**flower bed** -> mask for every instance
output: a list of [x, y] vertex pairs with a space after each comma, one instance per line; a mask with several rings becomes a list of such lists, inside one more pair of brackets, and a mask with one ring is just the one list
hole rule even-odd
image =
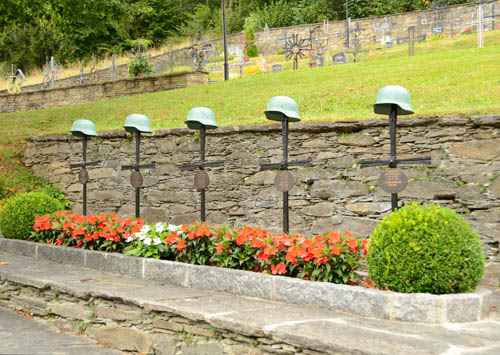
[[39, 242], [96, 250], [122, 252], [129, 255], [176, 261], [193, 264], [216, 266], [265, 273], [276, 274], [316, 281], [323, 281], [337, 283], [347, 283], [355, 278], [360, 261], [367, 255], [368, 241], [355, 239], [349, 232], [341, 233], [334, 231], [312, 237], [307, 237], [296, 234], [272, 234], [263, 229], [247, 226], [241, 229], [231, 229], [227, 226], [217, 227], [204, 223], [194, 223], [190, 225], [176, 226], [160, 223], [149, 226], [139, 219], [122, 219], [113, 214], [101, 214], [94, 216], [83, 216], [67, 211], [59, 211], [54, 214], [36, 218], [31, 240]]

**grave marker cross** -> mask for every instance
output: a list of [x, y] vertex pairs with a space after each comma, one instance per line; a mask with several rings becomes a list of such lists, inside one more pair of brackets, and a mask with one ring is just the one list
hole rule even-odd
[[148, 117], [141, 114], [132, 114], [127, 117], [124, 127], [127, 132], [135, 134], [136, 144], [136, 153], [135, 151], [136, 161], [134, 165], [123, 165], [120, 170], [134, 170], [131, 175], [130, 180], [131, 184], [135, 189], [135, 217], [140, 218], [140, 189], [143, 184], [143, 178], [140, 172], [140, 169], [154, 169], [156, 164], [140, 164], [140, 151], [141, 133], [152, 133]]
[[217, 167], [224, 166], [225, 162], [224, 161], [210, 162], [205, 161], [206, 129], [215, 129], [219, 126], [217, 126], [213, 112], [208, 108], [204, 107], [195, 107], [189, 111], [187, 120], [185, 122], [190, 129], [200, 130], [200, 163], [188, 164], [181, 167], [182, 170], [192, 170], [199, 169], [195, 175], [194, 182], [195, 186], [200, 192], [201, 207], [200, 212], [201, 222], [205, 222], [206, 218], [205, 190], [208, 186], [210, 182], [208, 175], [204, 169], [207, 167]]
[[144, 46], [139, 40], [137, 43], [137, 47], [132, 49], [132, 53], [133, 53], [136, 55], [128, 58], [131, 59], [137, 59], [139, 60], [143, 58], [148, 58], [152, 56], [143, 54], [147, 51], [147, 46]]
[[99, 161], [88, 162], [86, 161], [87, 149], [87, 143], [88, 137], [96, 137], [97, 135], [94, 123], [92, 121], [83, 119], [79, 119], [74, 122], [71, 131], [72, 135], [77, 137], [81, 137], [83, 142], [82, 162], [75, 164], [70, 164], [71, 169], [80, 167], [79, 177], [79, 181], [83, 186], [83, 215], [86, 216], [87, 214], [87, 191], [88, 173], [86, 167], [89, 166], [94, 166], [99, 164]]
[[404, 88], [400, 86], [390, 85], [379, 90], [377, 97], [377, 101], [374, 107], [374, 112], [378, 114], [389, 114], [390, 148], [390, 156], [388, 160], [360, 161], [360, 168], [388, 165], [391, 169], [385, 172], [380, 176], [379, 183], [383, 190], [391, 193], [391, 198], [392, 212], [398, 207], [398, 200], [397, 193], [403, 191], [407, 184], [407, 179], [403, 171], [397, 168], [398, 165], [409, 165], [416, 164], [429, 165], [431, 162], [431, 157], [401, 159], [397, 159], [396, 152], [396, 137], [397, 115], [408, 115], [414, 113], [410, 103], [410, 96], [408, 91]]
[[308, 39], [299, 39], [299, 34], [292, 34], [292, 39], [285, 41], [284, 53], [286, 56], [286, 60], [293, 58], [294, 62], [293, 67], [294, 71], [298, 69], [298, 59], [300, 56], [301, 60], [304, 56], [303, 51], [308, 49], [310, 47], [307, 43]]
[[62, 71], [62, 69], [60, 69], [59, 63], [56, 63], [53, 56], [52, 55], [49, 62], [48, 60], [45, 65], [45, 69], [43, 73], [44, 77], [43, 79], [44, 83], [45, 88], [46, 87], [50, 85], [50, 89], [55, 87], [55, 81], [58, 76]]
[[298, 113], [298, 104], [292, 99], [285, 96], [275, 96], [268, 103], [267, 109], [265, 112], [267, 119], [282, 122], [282, 132], [283, 158], [280, 163], [260, 164], [260, 170], [280, 169], [280, 171], [275, 179], [275, 186], [278, 190], [283, 192], [283, 233], [289, 233], [289, 199], [288, 192], [293, 188], [294, 182], [294, 176], [288, 171], [288, 167], [293, 166], [308, 166], [312, 165], [311, 160], [288, 162], [288, 142], [289, 122], [296, 122], [300, 121], [300, 117]]

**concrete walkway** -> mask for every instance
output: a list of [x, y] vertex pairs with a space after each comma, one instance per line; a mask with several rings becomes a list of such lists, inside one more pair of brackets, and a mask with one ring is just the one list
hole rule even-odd
[[[6, 299], [7, 283], [27, 285], [44, 291], [60, 292], [82, 298], [93, 298], [106, 299], [139, 307], [146, 312], [168, 312], [169, 316], [183, 317], [185, 321], [204, 323], [219, 332], [231, 331], [232, 337], [239, 336], [258, 340], [259, 345], [265, 342], [272, 345], [256, 348], [254, 353], [270, 354], [275, 344], [282, 344], [276, 353], [387, 354], [442, 354], [447, 355], [470, 354], [500, 354], [500, 316], [494, 311], [488, 320], [470, 323], [424, 324], [379, 320], [359, 317], [310, 306], [299, 306], [270, 301], [175, 286], [74, 266], [38, 261], [31, 258], [7, 254], [0, 251], [0, 277], [4, 285], [0, 290], [0, 306], [7, 307], [10, 301]], [[12, 337], [23, 327], [9, 329], [9, 318], [4, 322], [2, 313], [2, 320], [0, 353], [10, 353], [9, 346], [22, 348], [23, 340]], [[58, 346], [63, 348], [75, 343], [75, 351], [68, 349], [68, 353], [74, 354], [85, 346], [82, 338], [78, 344], [55, 335], [49, 336], [39, 335], [40, 339], [54, 340], [55, 352]], [[132, 326], [155, 340], [151, 324], [161, 326], [161, 321], [154, 321], [143, 326], [137, 322]], [[170, 352], [159, 352], [153, 343], [150, 353], [170, 353], [197, 354], [193, 350], [182, 352], [178, 346]], [[228, 352], [212, 344], [210, 349], [198, 353], [222, 354]], [[87, 334], [98, 338], [103, 326], [108, 324], [102, 324], [98, 327], [87, 329]], [[213, 341], [220, 341], [220, 337], [215, 336]], [[34, 341], [25, 346], [35, 346]], [[195, 332], [201, 328], [193, 326]], [[189, 331], [188, 326], [181, 332]], [[52, 300], [52, 310], [56, 309]], [[86, 353], [98, 353], [93, 350]]]
[[44, 322], [32, 319], [28, 319], [23, 316], [0, 308], [0, 354], [34, 354], [81, 355], [113, 355], [124, 354], [122, 352], [96, 345], [95, 342], [85, 337], [74, 335], [70, 333], [57, 331], [58, 329]]

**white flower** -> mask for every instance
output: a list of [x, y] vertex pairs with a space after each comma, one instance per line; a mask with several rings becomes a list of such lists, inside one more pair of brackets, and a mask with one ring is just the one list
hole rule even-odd
[[150, 230], [150, 226], [148, 225], [144, 225], [141, 229], [139, 233], [144, 234], [148, 233]]
[[173, 232], [178, 231], [182, 229], [182, 225], [173, 225], [169, 224], [168, 226], [168, 230], [171, 232]]
[[155, 246], [161, 244], [162, 242], [163, 241], [159, 238], [157, 237], [153, 239], [153, 240]]
[[156, 232], [160, 233], [161, 232], [164, 230], [164, 224], [159, 222], [157, 224], [156, 222], [155, 228]]
[[151, 245], [151, 243], [152, 239], [148, 237], [144, 239], [143, 242], [145, 244], [149, 246]]
[[132, 236], [129, 236], [126, 240], [126, 242], [130, 242], [136, 239]]
[[136, 239], [137, 238], [142, 241], [145, 237], [141, 232], [138, 232], [133, 235]]

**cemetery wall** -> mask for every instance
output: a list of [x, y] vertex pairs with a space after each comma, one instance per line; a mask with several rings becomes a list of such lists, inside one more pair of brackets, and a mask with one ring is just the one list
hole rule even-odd
[[[378, 179], [386, 167], [359, 168], [359, 161], [387, 158], [389, 154], [388, 122], [385, 118], [356, 121], [296, 123], [290, 125], [289, 161], [312, 159], [314, 166], [293, 168], [296, 184], [290, 192], [290, 230], [306, 234], [321, 233], [334, 229], [351, 232], [358, 236], [368, 236], [378, 222], [390, 212], [391, 196], [379, 188]], [[447, 115], [443, 117], [398, 117], [398, 157], [402, 158], [431, 155], [431, 166], [403, 167], [410, 183], [399, 195], [403, 204], [415, 201], [442, 204], [460, 213], [480, 233], [488, 257], [499, 262], [500, 218], [500, 115], [478, 116]], [[281, 124], [265, 124], [233, 127], [229, 126], [207, 132], [207, 161], [226, 160], [226, 167], [208, 168], [211, 183], [206, 192], [207, 221], [214, 224], [250, 225], [263, 227], [273, 232], [281, 231], [282, 213], [282, 193], [273, 188], [276, 171], [260, 171], [258, 163], [281, 162]], [[141, 191], [142, 215], [148, 222], [165, 221], [175, 224], [190, 223], [199, 218], [200, 193], [193, 186], [194, 172], [181, 170], [180, 165], [199, 161], [199, 143], [194, 131], [183, 129], [156, 130], [153, 135], [143, 137], [141, 149], [141, 163], [156, 163], [156, 169], [143, 170], [144, 184]], [[89, 142], [88, 160], [101, 160], [101, 166], [89, 167], [88, 200], [88, 213], [115, 212], [124, 217], [134, 216], [135, 193], [129, 182], [130, 171], [122, 171], [119, 166], [133, 163], [136, 148], [133, 140], [122, 131], [100, 132], [100, 137]], [[81, 161], [82, 142], [68, 135], [28, 137], [24, 163], [35, 173], [46, 178], [64, 191], [76, 210], [81, 212], [82, 186], [78, 182], [78, 170], [69, 170], [69, 164]]]
[[127, 96], [181, 88], [209, 83], [208, 82], [208, 73], [197, 71], [195, 72], [185, 72], [123, 79], [119, 80], [100, 83], [96, 83], [44, 90], [40, 91], [23, 92], [11, 95], [0, 95], [0, 112], [2, 113], [23, 111], [56, 107]]

